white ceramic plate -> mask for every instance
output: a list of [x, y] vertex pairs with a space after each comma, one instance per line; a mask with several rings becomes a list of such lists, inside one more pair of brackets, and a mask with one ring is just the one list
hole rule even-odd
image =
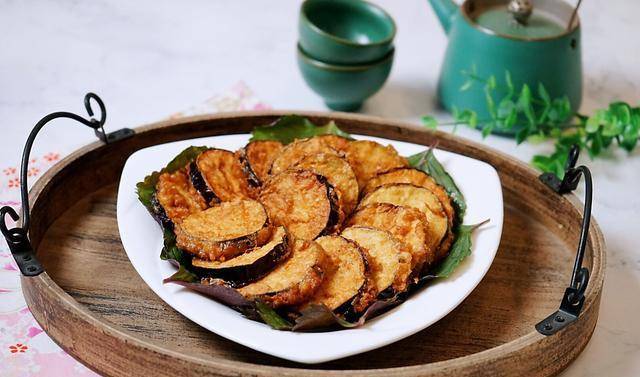
[[[449, 278], [435, 281], [400, 305], [380, 316], [370, 320], [362, 327], [322, 333], [303, 333], [273, 330], [269, 326], [245, 318], [237, 312], [205, 296], [173, 284], [163, 284], [162, 280], [175, 272], [175, 267], [159, 258], [162, 245], [161, 229], [137, 198], [134, 185], [152, 171], [159, 170], [181, 151], [190, 145], [204, 145], [236, 151], [248, 142], [249, 135], [226, 135], [182, 141], [159, 145], [140, 150], [129, 157], [122, 172], [117, 201], [117, 218], [122, 243], [133, 266], [153, 291], [169, 305], [194, 322], [219, 335], [256, 350], [285, 359], [303, 363], [320, 363], [368, 351], [391, 343], [418, 332], [444, 317], [462, 302], [478, 284], [489, 269], [499, 245], [503, 222], [503, 204], [501, 184], [494, 168], [483, 162], [460, 155], [438, 150], [434, 153], [456, 182], [466, 199], [468, 207], [464, 223], [471, 224], [490, 219], [489, 223], [474, 233], [472, 253]], [[425, 150], [424, 146], [408, 143], [356, 135], [357, 139], [367, 139], [393, 145], [401, 155], [408, 156]]]

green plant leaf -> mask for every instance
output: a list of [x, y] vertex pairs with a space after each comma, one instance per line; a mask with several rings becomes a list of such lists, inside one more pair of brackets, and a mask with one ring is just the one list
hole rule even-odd
[[272, 124], [265, 126], [255, 128], [252, 133], [251, 141], [260, 140], [277, 140], [284, 144], [287, 144], [297, 139], [307, 138], [320, 135], [331, 134], [340, 136], [351, 139], [351, 135], [343, 131], [332, 121], [323, 126], [317, 126], [306, 118], [296, 115], [288, 115], [280, 118]]
[[456, 232], [457, 237], [452, 246], [448, 255], [440, 264], [436, 266], [432, 272], [437, 278], [446, 278], [450, 276], [465, 258], [471, 255], [472, 243], [472, 232], [476, 229], [489, 221], [489, 219], [481, 223], [473, 225], [461, 225], [457, 227]]
[[473, 85], [473, 81], [472, 80], [468, 80], [464, 82], [463, 85], [461, 85], [459, 90], [462, 92], [469, 90]]
[[274, 310], [260, 300], [256, 300], [255, 304], [257, 312], [262, 320], [267, 324], [274, 329], [279, 330], [290, 330], [293, 328], [293, 324], [288, 321], [281, 316]]
[[515, 88], [512, 79], [511, 74], [507, 69], [505, 72], [505, 81], [507, 88], [507, 98], [511, 99], [515, 93]]
[[493, 130], [494, 128], [494, 123], [492, 122], [488, 122], [490, 123], [485, 124], [483, 128], [481, 133], [483, 138], [485, 138], [489, 136]]
[[430, 149], [423, 152], [408, 157], [408, 159], [410, 166], [423, 171], [428, 174], [441, 186], [446, 190], [450, 197], [453, 205], [456, 210], [456, 224], [462, 224], [465, 212], [466, 212], [466, 203], [464, 196], [455, 183], [452, 177], [447, 172], [435, 156], [432, 149]]
[[159, 177], [162, 173], [167, 172], [171, 173], [185, 166], [195, 159], [200, 153], [208, 149], [208, 147], [200, 146], [201, 147], [191, 146], [184, 150], [168, 163], [167, 166], [158, 172], [154, 172], [145, 177], [143, 181], [136, 184], [136, 192], [141, 203], [151, 212], [153, 212], [152, 198], [155, 193], [155, 188]]
[[516, 142], [518, 145], [525, 141], [529, 135], [529, 131], [530, 132], [528, 128], [523, 128], [517, 132], [515, 136]]
[[551, 100], [550, 96], [542, 82], [538, 82], [538, 94], [541, 99], [542, 99], [543, 103], [547, 105], [551, 105]]
[[438, 122], [435, 117], [431, 116], [423, 116], [421, 119], [423, 125], [428, 128], [431, 129], [436, 129], [438, 125]]
[[486, 87], [491, 90], [495, 90], [497, 86], [497, 82], [495, 77], [494, 75], [490, 75], [486, 82]]

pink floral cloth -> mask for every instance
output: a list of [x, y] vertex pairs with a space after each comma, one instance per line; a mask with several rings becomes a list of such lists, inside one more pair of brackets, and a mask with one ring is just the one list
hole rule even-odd
[[[96, 376], [96, 374], [78, 362], [57, 346], [43, 331], [31, 314], [22, 294], [18, 269], [3, 238], [0, 242], [0, 377], [53, 376]], [[269, 109], [268, 105], [256, 99], [250, 88], [243, 82], [239, 82], [223, 94], [212, 97], [201, 104], [172, 115], [172, 118], [213, 112]], [[0, 206], [9, 205], [19, 211], [20, 203], [20, 191], [19, 166], [0, 167]], [[52, 146], [51, 152], [35, 157], [30, 161], [28, 173], [30, 183], [34, 182], [49, 168], [59, 161], [65, 152]], [[38, 143], [46, 143], [45, 139], [38, 139]], [[15, 153], [19, 156], [20, 149], [16, 147]]]

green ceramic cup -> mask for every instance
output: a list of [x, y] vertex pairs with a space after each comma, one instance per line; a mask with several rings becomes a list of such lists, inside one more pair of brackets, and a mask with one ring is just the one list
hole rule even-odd
[[355, 65], [333, 65], [312, 58], [298, 45], [297, 59], [299, 68], [305, 81], [313, 91], [322, 97], [329, 108], [339, 111], [354, 111], [360, 108], [364, 100], [376, 93], [383, 85], [388, 77], [393, 63], [394, 50], [389, 51], [383, 58], [367, 64]]
[[334, 64], [361, 64], [379, 60], [386, 56], [393, 48], [393, 41], [396, 30], [394, 21], [382, 8], [361, 0], [307, 0], [301, 6], [298, 26], [299, 30], [299, 43], [307, 54], [315, 59]]

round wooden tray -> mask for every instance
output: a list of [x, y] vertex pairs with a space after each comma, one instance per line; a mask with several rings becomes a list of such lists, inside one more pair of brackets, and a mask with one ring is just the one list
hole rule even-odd
[[46, 272], [34, 277], [22, 277], [23, 291], [31, 311], [43, 328], [62, 348], [92, 369], [104, 375], [125, 376], [177, 376], [196, 375], [219, 376], [358, 376], [480, 376], [513, 375], [546, 376], [555, 374], [567, 366], [587, 344], [596, 324], [604, 276], [605, 248], [602, 235], [596, 223], [592, 221], [584, 265], [590, 269], [591, 276], [582, 313], [576, 322], [552, 336], [543, 336], [534, 329], [535, 324], [557, 309], [570, 277], [581, 224], [581, 204], [573, 194], [560, 196], [540, 182], [535, 171], [523, 163], [480, 145], [443, 133], [416, 129], [408, 125], [375, 118], [335, 113], [302, 113], [319, 124], [335, 119], [348, 132], [430, 145], [437, 141], [440, 148], [488, 162], [498, 170], [504, 191], [505, 213], [503, 236], [496, 259], [483, 281], [461, 305], [438, 323], [410, 337], [377, 350], [320, 365], [304, 365], [278, 359], [241, 346], [207, 331], [183, 317], [157, 297], [144, 283], [130, 264], [120, 242], [116, 220], [116, 193], [121, 171], [127, 157], [136, 150], [156, 144], [204, 136], [250, 132], [255, 126], [268, 124], [283, 113], [235, 113], [172, 120], [138, 128], [134, 136], [108, 145], [97, 142], [75, 152], [49, 171], [31, 190], [32, 215], [30, 237]]

